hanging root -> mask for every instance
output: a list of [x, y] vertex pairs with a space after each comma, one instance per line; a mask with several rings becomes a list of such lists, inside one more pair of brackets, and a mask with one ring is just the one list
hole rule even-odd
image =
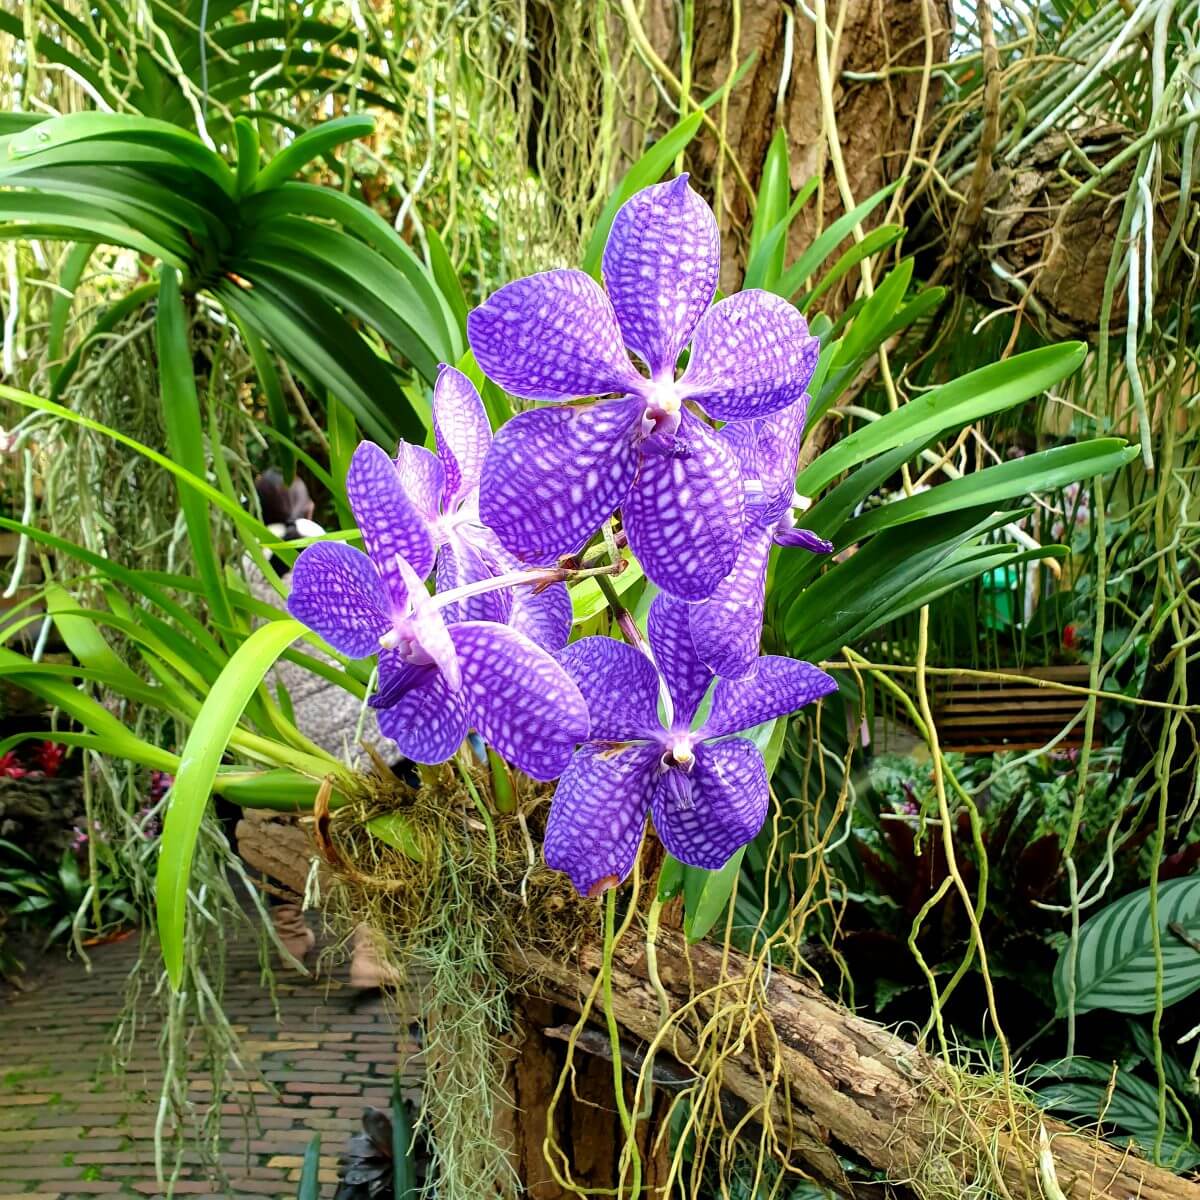
[[[428, 1081], [420, 1121], [430, 1131], [439, 1196], [449, 1200], [475, 1200], [489, 1190], [482, 1181], [491, 1181], [503, 1194], [512, 1191], [511, 1147], [499, 1120], [507, 1105], [504, 1078], [508, 1047], [503, 1039], [511, 1030], [510, 993], [520, 981], [506, 964], [506, 950], [512, 944], [535, 945], [564, 962], [574, 959], [591, 915], [560, 874], [546, 870], [525, 823], [526, 815], [544, 806], [545, 790], [525, 780], [519, 787], [517, 815], [493, 818], [487, 776], [449, 764], [427, 771], [420, 790], [376, 779], [376, 795], [364, 808], [339, 810], [328, 824], [328, 837], [339, 864], [329, 906], [344, 926], [362, 929], [395, 979], [418, 1002], [424, 1019], [424, 1069]], [[379, 815], [402, 823], [420, 862], [369, 833], [367, 823]]]

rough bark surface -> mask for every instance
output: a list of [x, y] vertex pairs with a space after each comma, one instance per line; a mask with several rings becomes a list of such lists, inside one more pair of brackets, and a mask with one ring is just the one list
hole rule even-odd
[[[925, 58], [926, 38], [922, 7], [928, 15], [933, 62], [943, 61], [947, 52], [950, 8], [948, 0], [829, 0], [828, 19], [831, 28], [842, 20], [842, 32], [830, 64], [839, 140], [852, 193], [859, 202], [900, 176], [913, 137], [919, 104], [920, 72], [893, 75], [883, 80], [850, 80], [843, 72], [878, 72], [894, 66], [920, 66]], [[813, 240], [820, 209], [822, 229], [845, 211], [822, 133], [822, 104], [818, 79], [814, 22], [799, 8], [791, 8], [791, 68], [784, 79], [789, 33], [789, 7], [782, 3], [742, 3], [736, 57], [738, 65], [754, 54], [754, 64], [730, 94], [725, 128], [727, 141], [753, 187], [758, 185], [770, 140], [777, 125], [787, 132], [793, 189], [815, 174], [822, 178], [821, 202], [810, 201], [791, 228], [788, 255], [791, 260]], [[720, 86], [732, 69], [735, 6], [724, 0], [698, 0], [695, 6], [694, 95], [706, 95]], [[750, 204], [726, 165], [720, 221], [724, 255], [721, 287], [728, 293], [740, 284], [749, 236]], [[676, 70], [680, 59], [675, 0], [650, 0], [645, 9], [646, 30], [659, 55]], [[711, 187], [717, 161], [717, 139], [708, 130], [695, 140], [689, 156], [689, 167]], [[830, 295], [821, 308], [836, 311], [845, 300]], [[927, 115], [937, 97], [936, 80], [928, 96]], [[879, 223], [884, 205], [867, 224]], [[719, 124], [720, 105], [709, 110]]]
[[[891, 1033], [843, 1009], [816, 988], [780, 970], [773, 970], [764, 989], [762, 1016], [773, 1029], [784, 1087], [778, 1093], [778, 1119], [791, 1118], [794, 1150], [816, 1177], [838, 1186], [835, 1149], [847, 1147], [896, 1180], [925, 1181], [928, 1190], [943, 1194], [988, 1182], [981, 1149], [989, 1143], [1012, 1198], [1048, 1195], [1046, 1167], [1039, 1167], [1037, 1117], [1026, 1113], [1031, 1127], [1012, 1137], [1005, 1106], [997, 1099], [960, 1105], [954, 1098], [979, 1095], [978, 1088]], [[1200, 1200], [1200, 1183], [1188, 1181], [1049, 1118], [1043, 1118], [1057, 1183], [1067, 1200]], [[688, 1003], [693, 979], [710, 986], [718, 980], [745, 976], [749, 966], [743, 955], [703, 944], [688, 947], [677, 933], [663, 933], [658, 948], [659, 973], [674, 1008]], [[616, 1017], [627, 1035], [647, 1043], [657, 1032], [658, 1001], [648, 979], [641, 945], [617, 947], [613, 987]], [[549, 998], [575, 1006], [590, 989], [600, 964], [600, 951], [593, 946], [574, 964], [526, 952], [518, 962]], [[747, 1038], [723, 1071], [723, 1088], [751, 1106], [761, 1102], [766, 1037]], [[685, 1063], [695, 1054], [694, 1028], [712, 1013], [703, 1004], [667, 1047]]]

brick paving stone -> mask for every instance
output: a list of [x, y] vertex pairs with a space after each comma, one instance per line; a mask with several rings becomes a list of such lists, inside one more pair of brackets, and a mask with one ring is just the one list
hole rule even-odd
[[[365, 1105], [387, 1106], [391, 1073], [398, 1069], [409, 1094], [419, 1086], [421, 1072], [409, 1012], [393, 1017], [381, 997], [349, 988], [340, 973], [314, 980], [279, 973], [274, 1004], [259, 982], [257, 947], [247, 939], [226, 944], [229, 975], [225, 996], [226, 1014], [243, 1040], [239, 1050], [245, 1070], [227, 1072], [217, 1094], [194, 1049], [195, 1064], [188, 1082], [189, 1120], [199, 1121], [216, 1104], [221, 1128], [216, 1163], [191, 1147], [184, 1153], [176, 1195], [214, 1200], [293, 1200], [304, 1149], [315, 1132], [323, 1134], [322, 1197], [332, 1196], [337, 1152], [358, 1128]], [[114, 1068], [114, 1042], [128, 981], [139, 955], [136, 938], [89, 950], [91, 971], [77, 961], [52, 957], [30, 972], [27, 990], [0, 1004], [0, 1200], [82, 1200], [92, 1196], [161, 1197], [166, 1193], [154, 1176], [154, 1135], [161, 1075], [157, 1054], [158, 1026], [149, 1019], [133, 1033], [122, 1027], [119, 1047], [129, 1056]]]

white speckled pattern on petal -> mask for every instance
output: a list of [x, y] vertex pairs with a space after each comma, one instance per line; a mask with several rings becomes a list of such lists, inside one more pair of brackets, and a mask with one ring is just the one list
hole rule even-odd
[[291, 574], [291, 590], [287, 603], [289, 613], [320, 636], [337, 651], [352, 658], [364, 658], [379, 649], [379, 638], [391, 626], [391, 600], [383, 581], [370, 559], [360, 551], [343, 542], [317, 542], [305, 548], [298, 557]]
[[492, 440], [491, 428], [481, 399], [474, 385], [463, 373], [452, 367], [442, 365], [434, 390], [432, 408], [436, 445], [444, 473], [445, 483], [442, 501], [446, 510], [450, 510], [478, 486], [483, 462]]
[[625, 344], [648, 364], [652, 375], [673, 373], [676, 361], [715, 294], [720, 268], [720, 244], [717, 223], [710, 208], [690, 187], [685, 174], [674, 179], [642, 189], [622, 205], [614, 219], [604, 253], [602, 271]]
[[712, 870], [721, 868], [735, 851], [757, 835], [763, 824], [769, 807], [769, 788], [763, 758], [756, 746], [745, 738], [698, 745], [691, 777], [690, 808], [680, 804], [667, 784], [668, 776], [663, 776], [653, 795], [652, 810], [655, 828], [667, 851], [686, 865]]
[[610, 300], [592, 278], [580, 270], [554, 270], [519, 279], [499, 289], [468, 315], [468, 338], [476, 360], [486, 375], [512, 394], [534, 400], [557, 401], [628, 392], [642, 381], [627, 356]]

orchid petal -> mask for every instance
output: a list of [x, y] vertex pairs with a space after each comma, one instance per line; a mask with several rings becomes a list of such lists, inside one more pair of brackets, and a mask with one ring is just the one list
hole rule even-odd
[[741, 420], [762, 417], [796, 402], [804, 394], [816, 366], [820, 348], [817, 339], [809, 336], [806, 320], [786, 299], [754, 288], [729, 297], [712, 306], [698, 324], [692, 344], [688, 367], [679, 383], [680, 393], [703, 406], [708, 415], [719, 420]]
[[506, 549], [524, 562], [549, 563], [582, 547], [625, 498], [639, 468], [635, 439], [644, 406], [640, 400], [628, 399], [578, 407], [563, 407], [530, 411], [516, 415], [499, 430], [484, 465], [480, 494], [480, 515]]
[[470, 724], [510, 763], [538, 780], [555, 779], [569, 763], [574, 746], [588, 736], [589, 723], [585, 700], [573, 681], [551, 656], [513, 628], [488, 622], [463, 622], [448, 627], [460, 663]]
[[287, 604], [289, 614], [319, 635], [336, 650], [352, 658], [363, 658], [379, 650], [379, 639], [391, 626], [391, 598], [375, 566], [364, 553], [342, 542], [328, 541], [313, 544], [305, 548], [298, 557], [291, 573], [291, 590]]
[[441, 672], [451, 692], [457, 692], [462, 684], [461, 668], [442, 613], [437, 609], [421, 581], [402, 557], [397, 556], [395, 562], [408, 591], [411, 612], [408, 618], [414, 637], [420, 648], [433, 662]]
[[573, 610], [569, 592], [564, 584], [553, 584], [540, 590], [529, 586], [513, 589], [510, 624], [536, 644], [553, 653], [564, 647], [569, 639], [573, 618]]
[[490, 424], [479, 394], [471, 380], [455, 368], [442, 365], [434, 390], [432, 408], [435, 438], [439, 457], [445, 473], [443, 503], [447, 512], [478, 486], [483, 462], [492, 439]]
[[719, 676], [740, 677], [753, 670], [759, 656], [763, 622], [765, 583], [772, 538], [770, 529], [753, 526], [746, 533], [734, 568], [709, 598], [690, 607], [690, 630], [698, 656]]
[[398, 447], [395, 463], [403, 487], [413, 505], [428, 524], [433, 522], [438, 518], [445, 481], [442, 464], [434, 453], [422, 446], [401, 442]]
[[651, 803], [655, 828], [665, 848], [676, 858], [690, 866], [712, 870], [722, 867], [731, 856], [760, 832], [769, 807], [769, 787], [762, 755], [752, 742], [741, 738], [717, 743], [698, 745], [691, 775], [690, 797], [682, 797], [671, 784], [669, 771], [660, 778]]
[[833, 552], [834, 544], [809, 530], [801, 528], [777, 529], [774, 536], [776, 544], [786, 547], [799, 547], [818, 554], [828, 554]]
[[719, 435], [731, 449], [738, 461], [744, 482], [756, 481], [761, 498], [754, 507], [774, 510], [773, 516], [776, 521], [791, 501], [794, 493], [800, 446], [803, 436], [808, 396], [803, 396], [799, 401], [767, 417], [751, 421], [733, 421], [723, 428]]
[[675, 439], [675, 452], [660, 454], [644, 453], [638, 477], [621, 508], [630, 546], [648, 578], [663, 591], [690, 602], [708, 597], [733, 566], [744, 528], [744, 503], [740, 474], [731, 451], [704, 422], [685, 410]]
[[429, 664], [413, 664], [402, 658], [396, 650], [381, 649], [378, 658], [378, 679], [376, 691], [368, 698], [368, 705], [374, 709], [385, 709], [394, 706], [412, 689], [426, 682], [429, 674], [438, 670], [436, 666]]
[[602, 269], [606, 287], [616, 312], [625, 345], [643, 359], [653, 375], [673, 374], [675, 363], [716, 291], [720, 264], [719, 230], [711, 209], [689, 185], [685, 174], [674, 179], [642, 189], [624, 203], [615, 216], [604, 253]]
[[[474, 540], [453, 532], [438, 552], [437, 591], [443, 593], [465, 585], [493, 578], [497, 573], [493, 564]], [[510, 591], [504, 588], [443, 605], [441, 611], [446, 622], [451, 623], [464, 620], [488, 620], [503, 624], [509, 622], [512, 603]]]
[[688, 729], [699, 706], [713, 678], [713, 673], [697, 654], [690, 627], [691, 605], [660, 594], [652, 601], [647, 622], [647, 631], [656, 666], [666, 682], [673, 704], [673, 729]]
[[631, 646], [607, 637], [594, 636], [581, 639], [558, 653], [557, 660], [577, 684], [587, 704], [591, 729], [590, 740], [616, 742], [657, 737], [662, 731], [658, 713], [658, 672], [647, 656]]
[[580, 895], [593, 896], [622, 881], [632, 870], [640, 846], [657, 776], [658, 747], [639, 744], [608, 748], [588, 744], [577, 751], [564, 772], [555, 791], [545, 835], [544, 850], [547, 866], [567, 873]]
[[644, 382], [627, 357], [611, 302], [596, 282], [580, 270], [554, 270], [519, 279], [499, 289], [468, 316], [468, 339], [477, 361], [485, 374], [510, 393], [532, 400], [558, 401], [628, 392]]
[[406, 491], [394, 462], [383, 449], [371, 442], [363, 442], [357, 448], [351, 460], [346, 481], [347, 495], [357, 523], [362, 534], [366, 551], [387, 583], [395, 606], [401, 607], [405, 593], [401, 573], [395, 562], [397, 555], [403, 558], [419, 580], [426, 578], [434, 564], [434, 548], [427, 524]]
[[752, 673], [740, 679], [720, 679], [714, 691], [712, 707], [704, 728], [704, 736], [709, 739], [745, 731], [778, 717], [790, 714], [836, 690], [836, 681], [824, 671], [810, 663], [778, 656], [764, 656], [758, 660], [758, 666]]
[[411, 686], [395, 703], [378, 711], [378, 722], [381, 733], [395, 742], [402, 756], [419, 763], [431, 764], [443, 762], [453, 756], [465, 737], [468, 729], [464, 694], [449, 689], [443, 676], [434, 667], [425, 667], [423, 676], [415, 686]]

